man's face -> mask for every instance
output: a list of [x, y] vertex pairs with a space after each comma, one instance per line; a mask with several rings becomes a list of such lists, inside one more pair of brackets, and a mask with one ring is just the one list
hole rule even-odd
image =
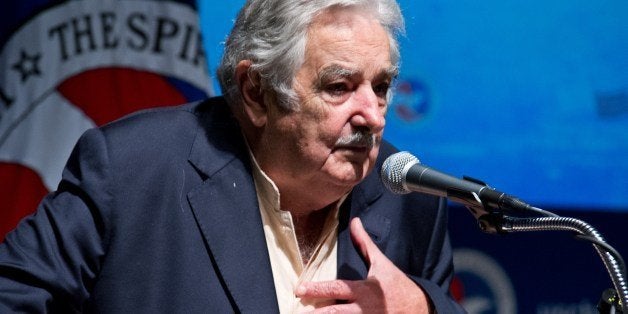
[[294, 87], [301, 109], [290, 113], [275, 111], [269, 113], [267, 145], [274, 148], [275, 158], [262, 167], [281, 188], [282, 184], [308, 184], [313, 193], [319, 193], [321, 189], [332, 189], [341, 193], [345, 193], [364, 178], [372, 170], [377, 156], [385, 122], [384, 116], [387, 108], [386, 95], [396, 70], [390, 62], [389, 40], [387, 34], [377, 21], [369, 16], [354, 10], [337, 10], [319, 15], [309, 30], [304, 63], [296, 74]]

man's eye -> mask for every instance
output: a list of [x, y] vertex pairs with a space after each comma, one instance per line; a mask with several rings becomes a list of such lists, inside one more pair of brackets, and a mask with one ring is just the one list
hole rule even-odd
[[374, 93], [375, 93], [378, 97], [385, 98], [387, 94], [390, 87], [390, 84], [388, 83], [381, 83], [377, 85], [373, 88]]
[[333, 96], [339, 96], [343, 94], [348, 91], [348, 87], [343, 83], [334, 83], [326, 86], [325, 91], [329, 94]]

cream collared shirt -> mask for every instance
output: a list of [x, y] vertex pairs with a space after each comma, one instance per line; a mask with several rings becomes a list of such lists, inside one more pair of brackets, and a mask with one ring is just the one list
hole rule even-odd
[[336, 300], [303, 300], [296, 297], [294, 291], [301, 282], [312, 281], [324, 281], [337, 279], [337, 237], [338, 213], [340, 205], [346, 196], [341, 199], [329, 213], [314, 252], [307, 265], [303, 264], [293, 222], [290, 212], [281, 210], [279, 190], [272, 180], [261, 170], [254, 157], [250, 153], [253, 166], [253, 175], [255, 183], [271, 265], [279, 308], [281, 313], [297, 313], [311, 310], [326, 305], [334, 304]]

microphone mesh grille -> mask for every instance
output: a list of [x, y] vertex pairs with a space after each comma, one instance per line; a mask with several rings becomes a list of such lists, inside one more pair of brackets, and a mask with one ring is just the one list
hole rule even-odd
[[404, 187], [405, 176], [404, 169], [408, 169], [407, 165], [413, 165], [420, 162], [419, 160], [409, 152], [404, 151], [393, 154], [386, 159], [383, 164], [380, 175], [384, 185], [392, 192], [398, 194], [406, 194], [411, 192]]

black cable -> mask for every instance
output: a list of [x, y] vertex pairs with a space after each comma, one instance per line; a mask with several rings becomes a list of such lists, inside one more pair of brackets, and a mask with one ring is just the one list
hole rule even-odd
[[560, 216], [551, 212], [541, 209], [540, 208], [531, 206], [529, 209], [531, 211], [544, 216], [551, 217], [560, 217]]
[[[621, 269], [620, 269], [625, 275], [627, 270], [626, 265], [622, 257], [619, 252], [607, 243], [598, 239], [594, 237], [581, 234], [576, 234], [575, 237], [580, 240], [588, 241], [610, 253], [618, 263]], [[551, 212], [541, 209], [537, 207], [531, 207], [530, 210], [531, 211], [544, 216], [551, 217], [560, 217], [560, 216]]]
[[578, 233], [575, 237], [576, 239], [588, 241], [610, 253], [620, 266], [620, 269], [625, 275], [626, 271], [626, 265], [622, 257], [619, 252], [607, 243], [596, 238], [592, 236], [583, 235]]

